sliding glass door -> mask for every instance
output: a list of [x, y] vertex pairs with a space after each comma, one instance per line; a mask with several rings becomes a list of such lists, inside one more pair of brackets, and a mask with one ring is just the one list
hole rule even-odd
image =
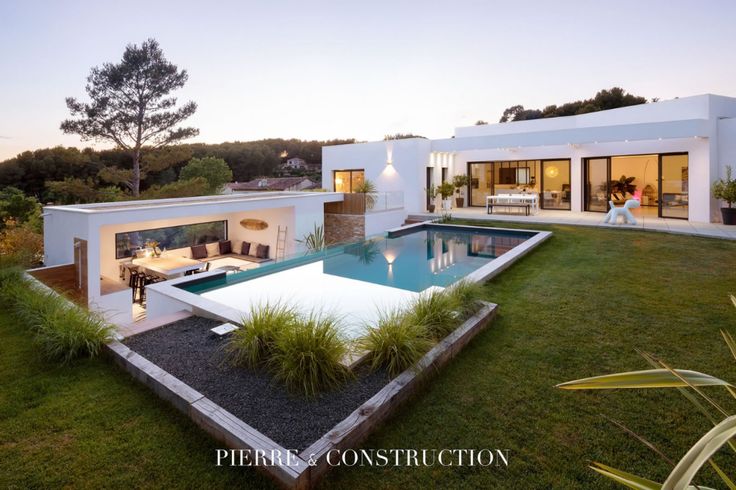
[[609, 166], [609, 158], [592, 158], [585, 160], [584, 197], [584, 211], [607, 212], [608, 204]]
[[493, 194], [493, 175], [491, 163], [470, 163], [468, 166], [471, 179], [470, 186], [470, 193], [469, 206], [486, 206], [486, 197]]
[[659, 164], [660, 186], [660, 192], [659, 201], [660, 205], [659, 212], [660, 217], [667, 218], [672, 218], [687, 219], [689, 210], [688, 198], [689, 182], [689, 166], [687, 154], [671, 154], [669, 155], [660, 155]]
[[542, 191], [541, 208], [546, 209], [571, 210], [570, 164], [570, 160], [543, 160], [541, 163], [542, 173]]

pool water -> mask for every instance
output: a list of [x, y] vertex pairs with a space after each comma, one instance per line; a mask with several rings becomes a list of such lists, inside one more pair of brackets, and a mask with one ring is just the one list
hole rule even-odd
[[436, 225], [425, 225], [402, 230], [392, 236], [372, 238], [358, 243], [328, 248], [322, 252], [294, 258], [243, 272], [195, 279], [176, 285], [180, 288], [222, 305], [246, 312], [253, 305], [281, 302], [297, 305], [303, 310], [321, 310], [336, 314], [340, 317], [344, 333], [351, 338], [359, 336], [364, 326], [374, 324], [380, 312], [403, 307], [424, 291], [444, 288], [458, 281], [534, 236], [535, 232]]
[[179, 285], [181, 289], [200, 294], [307, 264], [321, 262], [322, 274], [351, 279], [416, 292], [421, 292], [433, 286], [446, 287], [459, 280], [533, 236], [535, 232], [476, 228], [471, 231], [438, 225], [432, 225], [399, 236], [374, 238], [358, 243], [329, 248], [324, 252], [293, 258], [289, 260], [234, 274], [202, 280], [197, 280]]

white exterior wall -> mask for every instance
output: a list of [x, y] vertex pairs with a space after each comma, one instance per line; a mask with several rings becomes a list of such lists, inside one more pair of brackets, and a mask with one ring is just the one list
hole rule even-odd
[[74, 212], [58, 210], [50, 211], [44, 210], [43, 218], [44, 234], [44, 266], [55, 266], [74, 262], [74, 252], [73, 241], [75, 237], [81, 239], [88, 240], [89, 234], [89, 225], [87, 216]]
[[[303, 251], [304, 247], [295, 241], [313, 230], [315, 225], [323, 225], [324, 213], [324, 203], [342, 200], [342, 194], [313, 193], [290, 196], [254, 198], [224, 202], [209, 202], [205, 200], [189, 199], [156, 201], [167, 205], [147, 206], [144, 202], [138, 207], [130, 203], [113, 203], [92, 206], [47, 207], [44, 211], [44, 236], [46, 255], [44, 263], [48, 266], [73, 262], [73, 239], [77, 237], [88, 240], [88, 291], [89, 305], [105, 312], [107, 317], [123, 323], [129, 321], [132, 298], [130, 291], [123, 291], [101, 296], [99, 277], [105, 276], [118, 281], [118, 261], [115, 257], [115, 233], [119, 232], [220, 220], [227, 220], [229, 236], [234, 242], [234, 250], [238, 251], [239, 243], [245, 240], [271, 245], [270, 256], [275, 257], [278, 225], [287, 226], [285, 254], [290, 255]], [[262, 219], [270, 224], [266, 230], [247, 230], [238, 224], [245, 218]]]
[[[708, 94], [575, 116], [456, 128], [454, 139], [428, 140], [404, 140], [323, 147], [323, 183], [331, 187], [333, 171], [343, 169], [366, 169], [366, 177], [376, 182], [378, 191], [393, 190], [398, 182], [404, 187], [406, 213], [425, 211], [425, 168], [431, 165], [435, 185], [440, 184], [442, 167], [448, 168], [448, 181], [456, 174], [467, 174], [467, 162], [557, 159], [571, 159], [571, 212], [580, 212], [583, 208], [583, 158], [628, 155], [686, 152], [689, 156], [689, 220], [703, 222], [720, 221], [719, 204], [712, 197], [711, 188], [713, 181], [725, 174], [725, 164], [736, 165], [736, 99]], [[400, 178], [391, 181], [386, 175], [386, 152], [393, 145], [393, 170]]]
[[392, 213], [393, 220], [389, 228], [401, 225], [409, 212], [414, 212], [424, 208], [425, 191], [424, 193], [425, 168], [429, 160], [431, 141], [420, 138], [323, 147], [322, 184], [327, 190], [334, 190], [333, 176], [335, 171], [342, 170], [361, 169], [365, 171], [365, 178], [375, 183], [378, 191], [402, 191], [404, 195], [404, 211], [400, 213]]

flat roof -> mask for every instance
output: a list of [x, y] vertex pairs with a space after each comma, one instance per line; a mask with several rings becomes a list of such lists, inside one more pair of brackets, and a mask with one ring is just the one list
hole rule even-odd
[[175, 207], [220, 204], [228, 204], [240, 202], [267, 201], [271, 200], [275, 201], [294, 198], [322, 198], [326, 201], [342, 200], [342, 193], [330, 192], [315, 192], [281, 191], [274, 192], [262, 191], [255, 192], [243, 192], [227, 195], [216, 195], [179, 198], [128, 201], [58, 206], [53, 205], [44, 207], [44, 211], [55, 210], [92, 214], [132, 210], [157, 209], [165, 207]]

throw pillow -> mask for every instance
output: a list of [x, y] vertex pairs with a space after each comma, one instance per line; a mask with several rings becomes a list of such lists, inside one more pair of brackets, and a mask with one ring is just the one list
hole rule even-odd
[[213, 243], [210, 243], [206, 244], [206, 246], [208, 257], [213, 257], [219, 255], [219, 246], [217, 242]]
[[203, 244], [199, 245], [191, 246], [191, 252], [192, 258], [198, 260], [207, 258], [208, 254], [207, 255], [207, 250], [206, 245]]

